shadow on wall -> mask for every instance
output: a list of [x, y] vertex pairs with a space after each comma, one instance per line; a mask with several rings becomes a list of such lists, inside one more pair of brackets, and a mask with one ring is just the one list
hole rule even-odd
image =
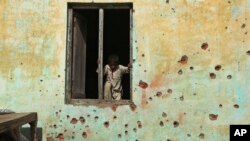
[[[30, 128], [28, 127], [26, 128], [20, 128], [20, 131], [23, 136], [25, 136], [24, 139], [21, 137], [21, 141], [25, 140], [26, 141], [28, 139], [30, 141], [31, 141], [30, 132]], [[14, 141], [16, 140], [12, 138], [9, 134], [5, 133], [1, 133], [0, 136], [0, 141]], [[37, 128], [37, 133], [38, 141], [42, 141], [42, 128]]]
[[[30, 128], [29, 127], [25, 128], [23, 126], [20, 130], [23, 135], [28, 139], [31, 141], [30, 132]], [[38, 141], [42, 141], [42, 128], [37, 128], [37, 135]]]

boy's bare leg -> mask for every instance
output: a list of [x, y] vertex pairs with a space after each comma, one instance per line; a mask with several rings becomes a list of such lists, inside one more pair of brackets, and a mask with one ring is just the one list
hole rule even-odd
[[104, 99], [107, 100], [111, 100], [111, 83], [109, 82], [105, 82], [104, 91]]

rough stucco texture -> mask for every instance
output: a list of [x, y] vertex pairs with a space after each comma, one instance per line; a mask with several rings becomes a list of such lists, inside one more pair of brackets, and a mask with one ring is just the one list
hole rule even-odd
[[[229, 137], [229, 124], [247, 124], [250, 120], [249, 86], [250, 82], [250, 40], [249, 36], [250, 18], [250, 0], [244, 0], [131, 0], [126, 2], [133, 2], [134, 8], [133, 18], [134, 22], [133, 39], [133, 73], [133, 99], [135, 106], [131, 105], [99, 107], [93, 105], [87, 106], [73, 106], [64, 104], [65, 92], [65, 66], [67, 11], [67, 1], [51, 0], [0, 0], [0, 106], [19, 112], [38, 112], [39, 119], [38, 126], [43, 132], [43, 139], [73, 141], [87, 140], [94, 141], [124, 140], [141, 141], [194, 141], [198, 140], [217, 141], [227, 141]], [[113, 0], [101, 1], [94, 2], [125, 2], [121, 0], [117, 1]], [[143, 88], [143, 83], [139, 84], [140, 80], [148, 84], [148, 88]], [[83, 0], [79, 2], [93, 2]]]

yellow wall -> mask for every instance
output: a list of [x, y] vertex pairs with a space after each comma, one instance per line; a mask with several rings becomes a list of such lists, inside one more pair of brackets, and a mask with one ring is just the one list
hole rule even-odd
[[[101, 0], [93, 2], [132, 2], [134, 6], [133, 57], [136, 61], [133, 64], [133, 97], [136, 108], [134, 112], [129, 105], [119, 106], [115, 109], [111, 107], [100, 108], [93, 105], [87, 106], [79, 106], [65, 105], [64, 101], [65, 95], [65, 64], [67, 11], [67, 2], [74, 1], [60, 0], [0, 0], [0, 107], [11, 109], [17, 112], [24, 112], [33, 111], [38, 112], [38, 125], [43, 131], [43, 141], [50, 137], [57, 141], [59, 134], [66, 141], [76, 141], [85, 140], [96, 141], [121, 140], [158, 141], [162, 140], [181, 141], [194, 141], [198, 140], [219, 141], [227, 141], [229, 137], [229, 124], [247, 124], [250, 120], [249, 86], [250, 82], [250, 52], [250, 40], [249, 36], [250, 0], [145, 0]], [[149, 84], [148, 88], [143, 89], [138, 86], [140, 80]], [[203, 43], [208, 43], [207, 50], [201, 48]], [[215, 73], [215, 79], [210, 78], [210, 73]], [[218, 65], [222, 65], [220, 71], [214, 68]], [[187, 56], [188, 60], [183, 62], [182, 56]], [[75, 117], [77, 121], [76, 125], [71, 122]], [[104, 122], [109, 122], [109, 127], [104, 126]], [[156, 96], [157, 92], [162, 92], [161, 96]], [[92, 2], [88, 0], [82, 0], [81, 2]], [[83, 117], [86, 122], [81, 122]]]

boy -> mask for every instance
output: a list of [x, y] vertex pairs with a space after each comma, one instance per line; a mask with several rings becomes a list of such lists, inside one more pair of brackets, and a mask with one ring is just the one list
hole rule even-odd
[[[120, 100], [122, 96], [123, 92], [121, 83], [122, 77], [123, 74], [128, 73], [129, 73], [131, 66], [130, 62], [127, 67], [123, 66], [124, 65], [119, 65], [119, 58], [117, 55], [113, 54], [108, 57], [108, 63], [109, 64], [105, 65], [103, 72], [106, 77], [105, 83], [104, 86], [104, 99], [108, 100], [112, 99], [113, 100]], [[98, 62], [99, 64], [99, 61]]]

